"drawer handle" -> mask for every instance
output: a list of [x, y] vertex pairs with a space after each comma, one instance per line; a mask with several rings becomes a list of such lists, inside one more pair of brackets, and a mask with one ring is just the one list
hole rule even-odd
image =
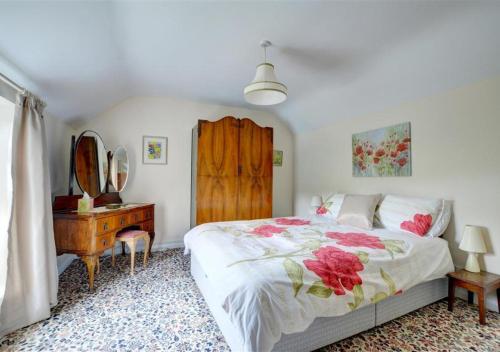
[[122, 217], [120, 220], [120, 224], [123, 225], [125, 224], [125, 218]]
[[108, 230], [108, 226], [109, 227], [107, 222], [103, 224], [103, 228], [104, 230]]
[[102, 242], [103, 246], [106, 246], [107, 244], [106, 240], [103, 240]]

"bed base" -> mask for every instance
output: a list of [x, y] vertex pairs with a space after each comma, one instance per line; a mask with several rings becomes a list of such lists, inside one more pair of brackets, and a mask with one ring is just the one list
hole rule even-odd
[[[274, 347], [272, 351], [285, 351], [290, 352], [311, 351], [336, 342], [382, 324], [437, 301], [447, 296], [447, 279], [441, 278], [420, 284], [397, 296], [390, 297], [376, 304], [369, 305], [339, 317], [332, 317], [316, 318], [310, 326], [303, 332], [291, 334], [284, 334]], [[191, 252], [191, 272], [212, 314], [232, 351], [238, 352], [243, 350], [243, 344], [242, 339], [238, 331], [231, 322], [227, 314], [217, 302], [222, 301], [215, 294], [203, 270], [195, 256]]]

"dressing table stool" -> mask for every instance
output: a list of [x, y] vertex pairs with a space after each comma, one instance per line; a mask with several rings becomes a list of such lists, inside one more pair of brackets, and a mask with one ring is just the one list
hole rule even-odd
[[[149, 254], [149, 250], [150, 238], [148, 232], [144, 231], [136, 230], [130, 230], [116, 234], [116, 241], [121, 241], [123, 246], [124, 242], [127, 244], [130, 250], [131, 256], [131, 260], [130, 275], [134, 275], [135, 258], [136, 248], [137, 241], [141, 239], [144, 240], [144, 267], [148, 266], [147, 265], [147, 259]], [[115, 245], [112, 248], [112, 266], [115, 267]]]

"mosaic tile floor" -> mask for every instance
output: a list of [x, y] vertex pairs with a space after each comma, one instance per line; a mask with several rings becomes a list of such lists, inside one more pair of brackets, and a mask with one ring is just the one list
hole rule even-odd
[[[159, 351], [230, 351], [209, 310], [189, 273], [189, 257], [183, 256], [180, 249], [154, 253], [149, 266], [145, 269], [138, 265], [136, 275], [131, 278], [128, 274], [128, 257], [117, 256], [117, 268], [111, 268], [110, 257], [101, 259], [101, 272], [96, 279], [96, 292], [90, 293], [83, 281], [85, 270], [82, 261], [76, 261], [60, 276], [59, 304], [55, 307], [51, 318], [17, 331], [0, 340], [0, 351]], [[500, 351], [500, 314], [488, 311], [486, 327], [477, 323], [477, 310], [475, 306], [468, 306], [464, 301], [458, 300], [454, 313], [447, 312], [446, 301], [441, 301], [381, 326], [324, 348], [320, 352], [345, 351]], [[143, 259], [139, 254], [138, 263]]]

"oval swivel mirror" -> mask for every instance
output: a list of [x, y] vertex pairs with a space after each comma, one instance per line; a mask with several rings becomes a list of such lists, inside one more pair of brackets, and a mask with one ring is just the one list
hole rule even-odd
[[97, 197], [104, 191], [107, 183], [108, 175], [108, 162], [107, 151], [101, 138], [96, 132], [89, 130], [85, 130], [79, 137], [76, 143], [75, 152], [75, 167], [76, 179], [81, 190], [88, 193], [92, 197]]
[[110, 181], [113, 186], [117, 192], [121, 192], [125, 187], [128, 178], [129, 166], [127, 151], [124, 146], [118, 146], [113, 153], [111, 158], [110, 175]]

